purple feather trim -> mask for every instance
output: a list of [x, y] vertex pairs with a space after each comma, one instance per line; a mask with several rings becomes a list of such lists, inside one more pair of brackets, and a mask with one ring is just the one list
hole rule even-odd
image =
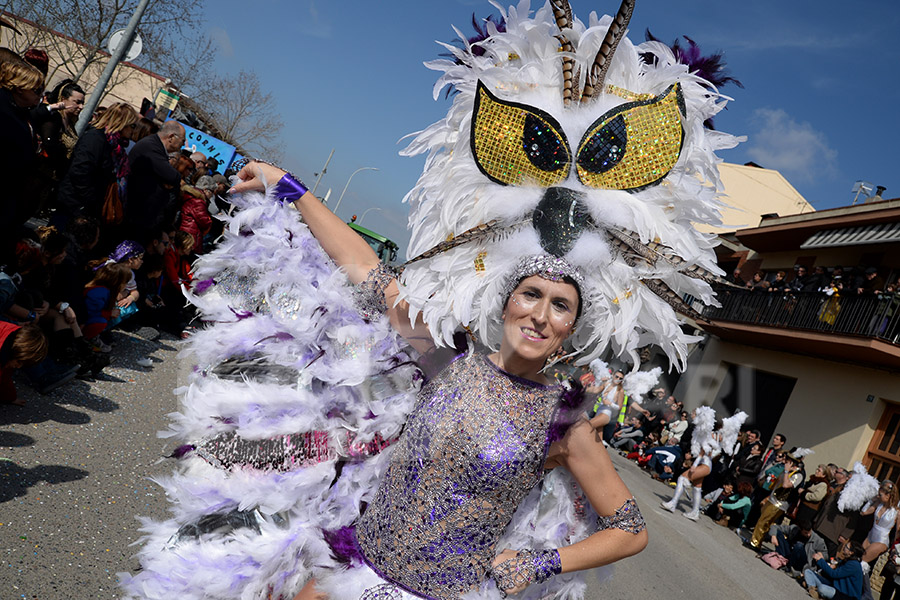
[[583, 385], [576, 379], [570, 379], [568, 388], [562, 393], [560, 400], [560, 409], [556, 419], [548, 430], [547, 435], [550, 444], [563, 438], [570, 427], [578, 418], [582, 411], [582, 404], [585, 398], [584, 389]]
[[323, 530], [323, 537], [332, 550], [332, 556], [338, 561], [346, 565], [357, 564], [361, 564], [364, 560], [364, 556], [360, 548], [356, 538], [354, 525], [334, 530]]
[[195, 450], [195, 446], [190, 444], [186, 444], [176, 448], [168, 457], [171, 458], [181, 459], [187, 454]]
[[194, 291], [198, 294], [202, 294], [213, 285], [217, 283], [211, 278], [197, 282], [194, 286]]
[[[488, 23], [493, 24], [497, 31], [501, 33], [506, 32], [506, 21], [501, 17], [497, 17], [490, 15], [486, 18], [479, 20], [473, 12], [472, 19], [472, 26], [475, 32], [475, 35], [467, 39], [468, 44], [461, 39], [457, 38], [454, 42], [457, 47], [464, 49], [468, 46], [471, 46], [471, 51], [474, 56], [482, 56], [486, 53], [484, 49], [480, 44], [489, 38], [491, 34], [489, 31]], [[440, 53], [439, 56], [452, 58], [458, 65], [463, 63], [455, 55], [448, 53]], [[454, 86], [450, 85], [445, 91], [445, 97], [448, 98], [457, 92]]]
[[255, 313], [244, 311], [239, 311], [229, 306], [230, 311], [239, 319], [237, 320], [242, 320], [253, 317]]

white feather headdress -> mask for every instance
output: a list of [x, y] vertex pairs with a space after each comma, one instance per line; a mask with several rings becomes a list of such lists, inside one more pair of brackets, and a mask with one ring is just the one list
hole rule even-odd
[[[718, 271], [713, 250], [715, 237], [695, 230], [694, 223], [720, 223], [716, 150], [736, 146], [737, 138], [704, 128], [704, 122], [722, 109], [727, 98], [677, 60], [669, 48], [655, 41], [637, 45], [625, 38], [616, 41], [600, 75], [594, 66], [610, 29], [625, 31], [633, 0], [626, 0], [616, 17], [590, 15], [587, 24], [574, 17], [565, 0], [552, 0], [534, 12], [527, 0], [501, 11], [505, 30], [486, 22], [487, 39], [459, 47], [444, 45], [453, 57], [426, 64], [441, 74], [434, 89], [435, 99], [447, 85], [456, 93], [446, 117], [416, 134], [404, 154], [427, 154], [424, 171], [405, 199], [411, 205], [409, 257], [429, 256], [405, 267], [401, 297], [409, 302], [411, 318], [421, 314], [439, 344], [451, 344], [454, 331], [468, 326], [489, 348], [500, 346], [503, 293], [507, 278], [522, 257], [547, 253], [549, 232], [537, 224], [540, 219], [556, 219], [577, 232], [553, 251], [580, 269], [587, 280], [582, 296], [585, 313], [569, 343], [585, 365], [608, 349], [637, 363], [637, 349], [650, 343], [660, 345], [674, 365], [683, 365], [691, 337], [682, 332], [674, 307], [689, 313], [680, 296], [689, 294], [707, 304], [715, 302], [709, 282]], [[595, 149], [595, 124], [621, 117], [626, 126], [619, 142], [602, 147], [610, 162], [663, 151], [649, 147], [627, 154], [641, 138], [628, 122], [630, 111], [671, 104], [677, 95], [680, 118], [681, 151], [663, 179], [650, 182], [640, 179], [627, 191], [624, 184], [599, 185], [583, 172]], [[570, 170], [556, 181], [522, 157], [520, 163], [535, 173], [511, 183], [505, 180], [503, 159], [493, 166], [478, 138], [481, 113], [525, 140], [522, 128], [540, 123], [541, 133], [555, 131], [554, 160], [563, 152]], [[509, 144], [504, 148], [526, 154], [539, 143]], [[549, 157], [536, 156], [535, 165]]]

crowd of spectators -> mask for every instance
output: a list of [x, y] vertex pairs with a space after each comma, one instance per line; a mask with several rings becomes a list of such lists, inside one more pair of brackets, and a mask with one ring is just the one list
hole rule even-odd
[[[787, 446], [787, 437], [777, 432], [767, 447], [757, 429], [744, 430], [731, 454], [721, 453], [713, 457], [709, 474], [702, 479], [702, 511], [712, 522], [735, 531], [746, 546], [753, 548], [766, 563], [793, 576], [817, 598], [872, 598], [867, 575], [883, 553], [890, 553], [881, 574], [885, 577], [880, 598], [890, 600], [895, 596], [898, 558], [897, 538], [898, 491], [893, 481], [881, 481], [879, 493], [858, 510], [840, 510], [838, 499], [851, 474], [846, 468], [833, 464], [818, 464], [808, 472], [804, 452]], [[693, 423], [681, 402], [660, 387], [651, 391], [647, 400], [638, 405], [623, 394], [617, 396], [620, 409], [612, 417], [612, 427], [604, 428], [604, 442], [646, 470], [651, 477], [673, 486], [680, 476], [689, 474], [700, 458], [692, 454]], [[597, 383], [591, 373], [580, 378], [587, 393], [598, 396], [588, 416], [594, 418], [605, 401], [603, 395], [618, 392], [613, 378], [624, 373], [616, 370], [609, 379]], [[666, 508], [678, 505], [676, 497]]]
[[812, 274], [804, 265], [796, 265], [791, 277], [783, 270], [772, 273], [761, 270], [754, 271], [749, 280], [745, 279], [740, 269], [735, 269], [729, 279], [730, 283], [754, 292], [781, 294], [816, 293], [831, 296], [836, 294], [844, 296], [863, 296], [894, 295], [897, 291], [897, 280], [887, 284], [885, 278], [876, 266], [872, 266], [847, 269], [839, 265], [831, 268], [820, 265], [814, 266]]
[[223, 226], [216, 216], [231, 209], [224, 196], [230, 186], [215, 160], [183, 149], [186, 129], [175, 120], [161, 122], [141, 116], [130, 104], [119, 102], [98, 108], [80, 137], [75, 129], [85, 101], [86, 91], [72, 80], [57, 81], [46, 93], [47, 55], [34, 49], [21, 56], [0, 47], [0, 167], [7, 189], [0, 203], [0, 403], [21, 404], [11, 375], [18, 368], [39, 392], [48, 392], [76, 377], [89, 380], [98, 377], [109, 363], [117, 327], [154, 339], [161, 330], [177, 336], [188, 335], [192, 316], [181, 291], [191, 286], [191, 264], [198, 254], [212, 247]]

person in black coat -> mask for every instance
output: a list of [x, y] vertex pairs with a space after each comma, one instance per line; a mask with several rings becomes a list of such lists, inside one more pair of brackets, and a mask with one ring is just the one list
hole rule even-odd
[[745, 481], [749, 483], [754, 483], [762, 467], [762, 456], [763, 448], [761, 442], [754, 442], [747, 447], [748, 453], [737, 460], [734, 466], [733, 477], [736, 482]]
[[19, 206], [26, 203], [26, 184], [36, 163], [36, 142], [28, 118], [29, 110], [39, 103], [43, 92], [44, 76], [34, 67], [14, 57], [0, 62], [0, 145], [0, 178], [5, 183], [0, 203], [0, 264], [9, 264], [13, 256], [14, 241], [18, 238], [18, 229], [24, 220], [19, 218]]
[[169, 162], [168, 153], [176, 151], [183, 146], [185, 139], [185, 128], [176, 121], [166, 121], [157, 134], [146, 136], [135, 144], [129, 155], [131, 170], [128, 180], [128, 201], [125, 206], [125, 223], [127, 227], [128, 237], [142, 244], [148, 242], [153, 231], [164, 225], [165, 216], [171, 209], [170, 190], [179, 184], [181, 176]]
[[128, 168], [124, 145], [138, 119], [136, 111], [126, 103], [117, 103], [107, 109], [98, 120], [81, 135], [74, 149], [71, 164], [60, 184], [58, 199], [59, 209], [52, 223], [65, 227], [76, 216], [84, 216], [99, 220], [108, 188], [123, 172], [127, 174]]

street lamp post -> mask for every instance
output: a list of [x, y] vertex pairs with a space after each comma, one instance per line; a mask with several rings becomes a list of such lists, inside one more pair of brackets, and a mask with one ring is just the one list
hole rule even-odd
[[369, 212], [375, 210], [375, 211], [379, 211], [383, 210], [379, 207], [371, 207], [367, 209], [366, 209], [358, 219], [357, 224], [361, 225], [363, 219]]
[[361, 167], [352, 173], [348, 179], [335, 206], [333, 210], [334, 214], [336, 214], [341, 202], [348, 187], [353, 177], [359, 172], [365, 170], [369, 170], [378, 171], [378, 168], [370, 167]]

